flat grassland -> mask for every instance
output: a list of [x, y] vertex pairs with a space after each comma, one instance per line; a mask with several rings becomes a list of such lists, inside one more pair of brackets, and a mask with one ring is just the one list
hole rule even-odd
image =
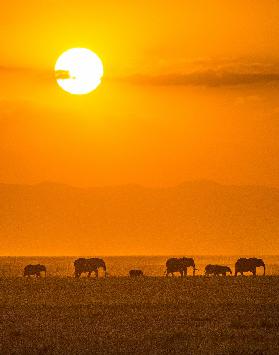
[[126, 277], [99, 279], [82, 279], [50, 277], [46, 279], [0, 278], [0, 354], [111, 354], [153, 354], [172, 353], [195, 354], [279, 354], [279, 276], [253, 277], [197, 277], [184, 278], [148, 277], [130, 279]]

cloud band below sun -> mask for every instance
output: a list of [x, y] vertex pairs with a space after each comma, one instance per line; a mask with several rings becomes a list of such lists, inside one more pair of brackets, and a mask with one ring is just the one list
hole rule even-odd
[[185, 74], [175, 74], [177, 73], [155, 76], [138, 74], [125, 77], [123, 80], [130, 83], [142, 85], [175, 86], [206, 86], [210, 87], [231, 86], [241, 85], [262, 84], [267, 84], [271, 82], [279, 82], [279, 72], [268, 72], [270, 73], [262, 72], [253, 73], [245, 72], [237, 72], [208, 70], [206, 71], [197, 71]]
[[[213, 87], [232, 86], [247, 85], [245, 86], [254, 85], [277, 84], [279, 81], [279, 61], [249, 63], [248, 61], [241, 62], [235, 61], [226, 61], [221, 62], [208, 61], [203, 64], [206, 68], [194, 67], [198, 64], [192, 63], [193, 68], [190, 71], [191, 63], [185, 66], [185, 72], [182, 67], [179, 72], [175, 73], [168, 72], [168, 70], [163, 70], [168, 74], [156, 74], [152, 75], [147, 73], [139, 73], [127, 75], [116, 75], [112, 73], [108, 73], [106, 79], [108, 81], [127, 83], [136, 85], [167, 86], [198, 86]], [[5, 75], [28, 76], [29, 81], [31, 77], [49, 81], [53, 77], [48, 70], [41, 70], [28, 68], [8, 67], [0, 65], [0, 78]], [[68, 70], [56, 70], [54, 74], [55, 79], [74, 79]], [[162, 67], [159, 71], [163, 71]]]

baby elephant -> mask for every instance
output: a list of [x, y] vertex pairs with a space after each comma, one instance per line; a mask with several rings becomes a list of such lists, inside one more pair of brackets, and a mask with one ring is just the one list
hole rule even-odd
[[230, 268], [226, 266], [218, 265], [214, 265], [210, 264], [205, 267], [205, 275], [208, 276], [213, 274], [215, 276], [220, 276], [218, 275], [226, 276], [226, 274], [228, 271], [231, 275], [232, 273], [232, 272]]
[[141, 270], [130, 270], [129, 272], [129, 276], [132, 277], [138, 277], [143, 276], [143, 271]]
[[41, 277], [41, 272], [44, 272], [46, 277], [46, 267], [43, 265], [39, 264], [33, 265], [29, 264], [24, 268], [24, 272], [23, 276], [28, 276], [35, 275], [37, 277]]

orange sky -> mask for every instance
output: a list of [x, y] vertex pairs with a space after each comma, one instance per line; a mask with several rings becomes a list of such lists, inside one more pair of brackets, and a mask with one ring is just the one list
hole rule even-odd
[[[279, 105], [278, 101], [279, 77], [279, 3], [275, 1], [248, 0], [222, 1], [142, 1], [137, 3], [129, 1], [96, 1], [92, 0], [66, 1], [12, 0], [2, 4], [0, 16], [1, 41], [0, 54], [0, 161], [0, 181], [10, 183], [36, 183], [42, 181], [55, 181], [81, 186], [108, 185], [134, 183], [153, 186], [173, 185], [186, 180], [207, 179], [233, 184], [262, 184], [279, 186]], [[103, 59], [105, 74], [102, 85], [88, 96], [75, 96], [67, 94], [58, 87], [53, 76], [53, 67], [58, 56], [66, 49], [79, 46], [90, 48]]]

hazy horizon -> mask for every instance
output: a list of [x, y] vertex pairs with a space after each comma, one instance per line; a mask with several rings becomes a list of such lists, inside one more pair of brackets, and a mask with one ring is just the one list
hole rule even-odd
[[52, 185], [63, 186], [80, 189], [94, 189], [101, 188], [99, 189], [107, 188], [130, 187], [136, 187], [150, 189], [164, 189], [173, 188], [189, 184], [208, 184], [232, 187], [255, 187], [271, 189], [279, 189], [279, 186], [274, 185], [260, 184], [246, 183], [248, 184], [234, 183], [236, 184], [231, 183], [227, 183], [215, 180], [205, 179], [194, 179], [192, 180], [184, 180], [180, 182], [174, 184], [166, 185], [148, 185], [137, 183], [130, 182], [120, 184], [102, 185], [78, 185], [72, 184], [65, 182], [48, 180], [29, 183], [15, 183], [0, 181], [0, 185], [25, 186], [35, 186]]
[[249, 254], [258, 255], [279, 254], [278, 226], [279, 204], [279, 189], [259, 186], [239, 186], [200, 181], [198, 182], [188, 182], [167, 188], [149, 188], [130, 185], [88, 188], [77, 188], [66, 185], [46, 183], [33, 185], [22, 185], [0, 184], [0, 232], [3, 237], [0, 247], [0, 255], [37, 255], [41, 254], [48, 255], [179, 255], [245, 255]]
[[[87, 255], [79, 255], [77, 256], [17, 256], [0, 256], [0, 277], [16, 277], [22, 275], [22, 269], [28, 264], [42, 264], [46, 266], [48, 276], [61, 277], [73, 276], [74, 270], [74, 261], [80, 257], [101, 257], [105, 262], [109, 276], [119, 277], [128, 276], [129, 270], [134, 269], [139, 269], [143, 270], [145, 276], [153, 276], [157, 277], [165, 275], [166, 266], [166, 262], [169, 258], [176, 257], [181, 257], [185, 255], [164, 255], [142, 256], [135, 256]], [[234, 271], [236, 261], [242, 256], [238, 255], [206, 255], [186, 255], [188, 257], [193, 257], [196, 265], [195, 276], [203, 276], [206, 265], [211, 264], [227, 265]], [[257, 257], [262, 257], [265, 263], [267, 275], [272, 276], [279, 275], [279, 257], [274, 255], [270, 256], [266, 255], [262, 256], [257, 255]], [[263, 271], [260, 267], [257, 275], [262, 275]], [[193, 270], [189, 268], [189, 275], [193, 275]], [[104, 276], [104, 273], [99, 276]]]

